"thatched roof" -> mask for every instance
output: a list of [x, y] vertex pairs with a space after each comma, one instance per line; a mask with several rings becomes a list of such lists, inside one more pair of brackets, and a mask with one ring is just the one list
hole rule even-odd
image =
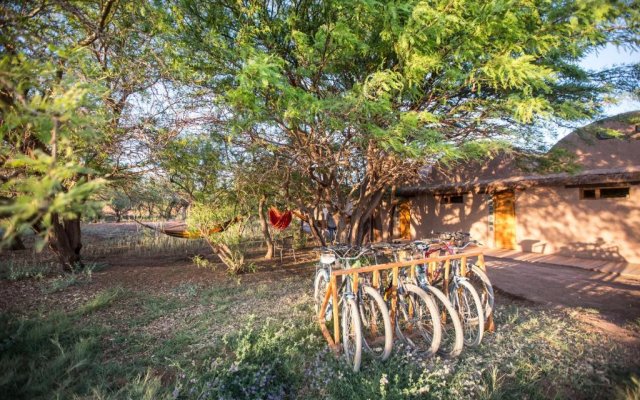
[[518, 176], [509, 178], [486, 180], [429, 186], [422, 186], [404, 187], [397, 190], [397, 195], [408, 197], [426, 193], [437, 194], [475, 192], [482, 193], [489, 192], [497, 192], [509, 189], [522, 189], [537, 186], [582, 185], [602, 184], [611, 185], [625, 183], [631, 183], [640, 184], [640, 165], [624, 168], [604, 169], [584, 170], [577, 174], [561, 173], [542, 175], [536, 175]]
[[400, 196], [413, 196], [425, 193], [433, 193], [494, 192], [509, 189], [544, 186], [606, 184], [633, 183], [640, 183], [640, 133], [637, 128], [640, 124], [640, 110], [601, 120], [576, 130], [559, 141], [551, 150], [562, 149], [571, 155], [574, 163], [580, 167], [577, 173], [528, 173], [519, 169], [516, 158], [508, 154], [502, 154], [490, 161], [470, 163], [452, 171], [436, 171], [422, 185], [402, 187], [396, 192]]

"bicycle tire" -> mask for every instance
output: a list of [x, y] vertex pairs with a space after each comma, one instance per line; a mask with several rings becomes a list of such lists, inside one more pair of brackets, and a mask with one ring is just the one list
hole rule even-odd
[[450, 299], [459, 316], [462, 323], [464, 338], [464, 342], [465, 346], [475, 347], [481, 343], [484, 330], [484, 310], [478, 294], [472, 284], [465, 278], [460, 278], [456, 284], [451, 285], [450, 290]]
[[[476, 265], [472, 265], [468, 270], [469, 271], [468, 278], [480, 296], [480, 299], [485, 311], [485, 321], [491, 315], [494, 309], [495, 298], [494, 295], [494, 290], [491, 282], [485, 272], [481, 268]], [[482, 287], [482, 292], [478, 289]]]
[[[396, 332], [399, 338], [416, 350], [429, 356], [436, 354], [440, 345], [442, 334], [441, 324], [437, 307], [433, 300], [424, 290], [417, 286], [412, 284], [405, 284], [404, 288], [408, 294], [407, 298], [411, 301], [415, 302], [419, 299], [426, 307], [412, 307], [419, 313], [414, 319], [414, 321], [409, 321], [408, 308], [406, 301], [399, 296], [398, 300], [398, 311], [396, 314]], [[412, 330], [416, 320], [424, 320], [429, 322], [432, 326], [431, 339], [428, 338], [428, 329], [420, 328], [416, 335]], [[417, 339], [426, 339], [427, 345], [417, 345]]]
[[457, 313], [452, 304], [445, 294], [439, 289], [433, 286], [424, 284], [420, 287], [430, 295], [433, 296], [438, 306], [438, 309], [446, 313], [445, 320], [448, 323], [442, 324], [442, 338], [438, 354], [447, 358], [454, 358], [460, 355], [464, 346], [464, 336], [462, 323]]
[[[359, 303], [364, 347], [366, 349], [377, 358], [380, 358], [382, 361], [387, 360], [391, 353], [393, 344], [393, 332], [391, 326], [391, 321], [387, 305], [378, 291], [371, 286], [365, 285], [362, 288], [362, 301]], [[379, 322], [382, 322], [382, 327], [384, 330], [384, 335], [379, 335], [378, 331], [379, 327]]]
[[343, 302], [342, 311], [342, 329], [343, 349], [345, 358], [348, 364], [353, 367], [353, 372], [358, 372], [361, 366], [362, 348], [362, 333], [358, 306], [353, 298], [348, 298]]
[[[329, 286], [329, 278], [328, 274], [326, 270], [322, 269], [317, 272], [314, 281], [314, 291], [315, 313], [317, 318], [326, 294], [326, 292]], [[328, 321], [332, 319], [332, 299], [329, 299], [327, 306], [325, 317], [325, 320]]]

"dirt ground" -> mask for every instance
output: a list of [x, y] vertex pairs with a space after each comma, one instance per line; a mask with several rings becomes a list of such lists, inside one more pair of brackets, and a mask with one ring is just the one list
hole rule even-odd
[[[195, 267], [191, 259], [194, 251], [213, 261], [214, 259], [206, 245], [169, 237], [171, 245], [183, 246], [187, 242], [190, 247], [184, 251], [180, 248], [165, 249], [165, 242], [154, 243], [156, 251], [145, 252], [122, 250], [128, 246], [133, 247], [127, 240], [134, 241], [144, 235], [151, 236], [151, 240], [168, 239], [163, 235], [159, 236], [135, 223], [102, 223], [83, 225], [83, 234], [88, 260], [104, 267], [93, 273], [90, 285], [71, 286], [63, 292], [43, 293], [41, 285], [34, 285], [32, 280], [0, 281], [0, 310], [27, 313], [44, 307], [69, 309], [104, 289], [118, 286], [129, 289], [154, 293], [164, 293], [183, 283], [204, 286], [241, 279], [247, 282], [276, 285], [279, 280], [289, 277], [312, 280], [314, 268], [315, 253], [309, 249], [297, 252], [297, 263], [289, 256], [282, 265], [278, 257], [270, 262], [261, 259], [262, 251], [258, 249], [249, 253], [249, 259], [256, 264], [257, 269], [255, 273], [236, 278], [229, 277], [222, 266], [214, 270]], [[488, 257], [489, 275], [497, 289], [507, 299], [522, 299], [547, 308], [577, 308], [590, 311], [582, 314], [597, 328], [626, 342], [640, 342], [640, 281], [601, 273], [566, 267], [493, 258]], [[99, 246], [102, 252], [96, 253], [91, 250]], [[28, 237], [26, 243], [33, 242]]]
[[640, 344], [640, 336], [638, 336], [638, 321], [640, 321], [640, 281], [615, 275], [569, 267], [539, 263], [531, 263], [504, 259], [488, 258], [488, 266], [491, 280], [497, 288], [514, 296], [520, 297], [551, 308], [558, 307], [587, 309], [588, 320], [600, 328], [618, 336], [622, 340], [631, 340]]
[[[25, 279], [0, 279], [0, 315], [10, 316], [14, 321], [30, 321], [28, 326], [49, 326], [48, 321], [61, 319], [74, 322], [73, 329], [92, 328], [77, 337], [90, 336], [95, 342], [96, 356], [79, 381], [108, 390], [122, 390], [147, 369], [159, 378], [166, 395], [189, 385], [207, 385], [207, 373], [221, 374], [235, 366], [238, 352], [224, 338], [241, 336], [248, 323], [254, 328], [272, 323], [277, 332], [295, 332], [297, 339], [286, 339], [287, 345], [297, 349], [290, 356], [301, 360], [294, 371], [302, 370], [314, 389], [312, 398], [372, 398], [376, 396], [362, 389], [364, 384], [374, 392], [379, 390], [381, 380], [413, 367], [416, 373], [436, 379], [443, 398], [450, 398], [455, 390], [478, 394], [485, 390], [499, 398], [534, 398], [555, 397], [592, 398], [587, 392], [598, 389], [598, 398], [609, 398], [612, 390], [638, 374], [640, 338], [638, 282], [570, 268], [488, 259], [488, 272], [496, 287], [496, 332], [487, 335], [480, 348], [467, 350], [451, 370], [448, 365], [436, 365], [433, 374], [399, 353], [385, 364], [370, 363], [366, 374], [354, 375], [345, 380], [354, 384], [353, 394], [347, 395], [341, 391], [329, 397], [321, 382], [343, 379], [342, 375], [333, 375], [320, 349], [326, 349], [326, 344], [314, 326], [312, 290], [316, 255], [312, 249], [297, 251], [295, 260], [289, 255], [269, 261], [262, 260], [263, 248], [251, 247], [246, 259], [255, 265], [255, 272], [231, 277], [203, 242], [165, 237], [129, 223], [117, 224], [92, 224], [84, 227], [85, 261], [92, 271], [69, 275], [53, 270], [43, 276]], [[281, 347], [275, 344], [276, 352], [243, 364], [248, 382], [255, 380], [253, 369], [287, 364], [273, 357]], [[15, 260], [47, 260], [47, 254], [34, 256], [29, 251], [10, 255]], [[215, 268], [198, 268], [192, 259], [195, 254], [214, 262]], [[403, 393], [415, 383], [413, 377], [394, 383]], [[61, 398], [72, 398], [83, 391], [79, 388], [61, 392]], [[478, 370], [485, 367], [496, 374], [496, 382]], [[37, 353], [23, 356], [28, 363], [41, 355]], [[211, 358], [223, 364], [211, 368]], [[225, 357], [218, 357], [218, 348], [224, 348]], [[33, 371], [21, 375], [29, 382]], [[289, 386], [290, 380], [287, 374], [281, 382]], [[472, 378], [474, 383], [465, 389], [466, 382]], [[43, 371], [50, 368], [38, 360]], [[297, 394], [308, 392], [307, 384]], [[254, 333], [250, 337], [257, 340], [262, 337]], [[311, 347], [299, 350], [301, 343]], [[47, 336], [42, 343], [52, 344]], [[192, 371], [185, 377], [180, 371]], [[459, 378], [446, 377], [450, 372]], [[570, 367], [574, 373], [564, 375]]]

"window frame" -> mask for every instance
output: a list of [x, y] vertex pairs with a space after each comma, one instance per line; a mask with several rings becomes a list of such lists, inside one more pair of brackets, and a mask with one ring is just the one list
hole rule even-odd
[[[597, 200], [610, 199], [614, 200], [623, 199], [628, 199], [630, 196], [630, 186], [604, 186], [587, 186], [579, 187], [579, 196], [580, 200]], [[602, 190], [611, 190], [609, 189], [618, 190], [626, 190], [626, 195], [622, 196], [615, 196], [607, 197], [609, 196], [602, 197]], [[594, 196], [585, 196], [585, 191], [594, 191]]]
[[[439, 195], [439, 204], [443, 205], [460, 204], [464, 204], [465, 202], [464, 195], [463, 193], [461, 194], [443, 194]], [[460, 201], [452, 201], [453, 198], [460, 198]]]

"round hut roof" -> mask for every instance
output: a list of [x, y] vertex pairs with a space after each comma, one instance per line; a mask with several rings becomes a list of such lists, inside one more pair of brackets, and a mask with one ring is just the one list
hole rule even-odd
[[640, 179], [640, 110], [603, 119], [577, 129], [563, 138], [553, 146], [552, 150], [563, 149], [579, 167], [579, 171], [574, 173], [560, 172], [544, 174], [520, 170], [517, 166], [517, 159], [511, 154], [500, 154], [492, 160], [471, 162], [463, 166], [450, 169], [435, 169], [421, 185], [404, 187], [398, 190], [399, 195], [412, 195], [429, 192], [433, 193], [454, 191], [487, 190], [493, 191], [522, 186], [542, 185], [575, 184], [601, 182], [617, 182]]
[[633, 111], [597, 121], [584, 127], [577, 129], [560, 140], [552, 149], [564, 149], [576, 157], [575, 161], [583, 170], [625, 168], [635, 166], [640, 166], [640, 111]]

